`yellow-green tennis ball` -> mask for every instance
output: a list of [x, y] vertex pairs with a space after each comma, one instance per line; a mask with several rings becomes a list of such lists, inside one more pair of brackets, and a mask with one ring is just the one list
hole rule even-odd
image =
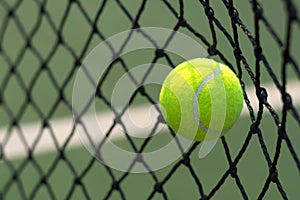
[[243, 101], [243, 92], [239, 80], [231, 69], [225, 65], [206, 58], [197, 58], [181, 63], [168, 74], [162, 86], [160, 94], [160, 104], [163, 116], [167, 124], [178, 134], [192, 140], [199, 141], [215, 139], [226, 133], [234, 124], [239, 117], [242, 109]]

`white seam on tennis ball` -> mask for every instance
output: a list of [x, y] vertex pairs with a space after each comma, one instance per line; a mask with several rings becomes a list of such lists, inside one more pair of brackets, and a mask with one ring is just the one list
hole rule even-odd
[[221, 132], [217, 131], [210, 130], [203, 125], [200, 121], [198, 113], [198, 99], [201, 92], [206, 83], [212, 79], [216, 76], [221, 72], [221, 66], [222, 65], [218, 64], [218, 67], [213, 73], [208, 76], [202, 81], [197, 89], [195, 96], [194, 94], [193, 103], [193, 107], [194, 119], [198, 126], [199, 127], [206, 132], [210, 131], [208, 132], [215, 134], [221, 134], [219, 133]]

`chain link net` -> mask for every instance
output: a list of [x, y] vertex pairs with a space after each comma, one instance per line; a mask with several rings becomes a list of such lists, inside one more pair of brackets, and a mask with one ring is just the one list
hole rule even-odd
[[[84, 2], [79, 0], [59, 1], [37, 0], [16, 0], [12, 1], [0, 0], [0, 109], [1, 125], [5, 127], [5, 132], [0, 141], [1, 156], [0, 199], [9, 199], [13, 195], [20, 199], [39, 199], [41, 194], [50, 199], [128, 199], [127, 184], [137, 185], [145, 183], [146, 191], [134, 191], [143, 194], [143, 199], [170, 199], [172, 191], [168, 189], [168, 185], [175, 181], [173, 177], [181, 170], [185, 169], [190, 178], [186, 184], [194, 189], [196, 199], [213, 199], [219, 193], [226, 189], [226, 182], [232, 179], [239, 199], [263, 199], [274, 184], [278, 199], [288, 199], [289, 195], [286, 191], [285, 184], [289, 179], [281, 176], [278, 166], [283, 148], [291, 158], [289, 164], [296, 175], [299, 184], [300, 163], [299, 158], [299, 140], [293, 140], [291, 134], [299, 134], [299, 130], [288, 130], [287, 125], [288, 120], [293, 121], [299, 129], [300, 122], [299, 111], [287, 89], [290, 75], [300, 81], [300, 69], [297, 60], [300, 42], [295, 39], [299, 34], [300, 23], [296, 1], [288, 0], [263, 3], [256, 0], [239, 2], [228, 0], [211, 1], [207, 0], [189, 1], [162, 0], [156, 2], [144, 0], [133, 2], [120, 0]], [[144, 26], [161, 26], [189, 34], [205, 47], [212, 58], [220, 60], [234, 70], [241, 81], [244, 91], [250, 125], [242, 130], [243, 140], [236, 153], [232, 153], [232, 148], [226, 137], [221, 137], [222, 152], [227, 160], [221, 169], [222, 173], [207, 186], [207, 181], [200, 174], [198, 164], [194, 155], [200, 143], [196, 143], [163, 173], [149, 170], [147, 178], [139, 182], [131, 182], [133, 175], [130, 171], [122, 173], [102, 165], [92, 156], [86, 155], [78, 167], [75, 163], [76, 156], [70, 154], [68, 148], [76, 135], [75, 124], [69, 127], [67, 136], [60, 143], [51, 120], [57, 117], [71, 115], [72, 111], [71, 89], [73, 85], [75, 76], [84, 58], [97, 43], [104, 41], [110, 36], [123, 30], [143, 27]], [[253, 140], [258, 142], [257, 148], [265, 161], [256, 167], [264, 169], [263, 182], [258, 183], [259, 187], [252, 195], [247, 186], [247, 178], [239, 175], [239, 165], [246, 157]], [[114, 78], [114, 73], [127, 73], [131, 67], [131, 60], [119, 56], [101, 79], [96, 96], [98, 103], [108, 110], [112, 108], [108, 96], [109, 90], [104, 88], [108, 80]], [[162, 60], [173, 68], [177, 62], [173, 60], [171, 55], [145, 35], [146, 39], [153, 43], [154, 51], [147, 52], [146, 58], [155, 63]], [[279, 111], [272, 107], [267, 98], [268, 94], [262, 83], [262, 79], [268, 79], [281, 94], [281, 103]], [[18, 146], [27, 155], [13, 162], [6, 154], [6, 149], [11, 145], [12, 131], [17, 132]], [[38, 156], [39, 145], [45, 134], [56, 152], [48, 159], [41, 161]], [[35, 141], [29, 144], [22, 124], [30, 121], [39, 121], [38, 134], [31, 134]], [[131, 146], [133, 152], [143, 152], [152, 139], [151, 136], [139, 143], [126, 134], [126, 139]], [[157, 103], [144, 87], [140, 87], [132, 96], [129, 107], [139, 95], [149, 104]], [[259, 104], [257, 113], [248, 98], [245, 81], [254, 87]], [[264, 122], [264, 112], [271, 116], [274, 132], [264, 132], [261, 128]], [[112, 130], [119, 124], [126, 128], [119, 114], [111, 124]], [[60, 176], [65, 183], [63, 191], [53, 179]], [[273, 138], [274, 149], [270, 150], [266, 142], [267, 135]], [[114, 58], [119, 50], [107, 44], [108, 49]], [[25, 180], [26, 173], [33, 177], [30, 182]], [[136, 159], [133, 164], [139, 162], [146, 166], [145, 161]], [[105, 174], [96, 173], [101, 168], [105, 168]], [[272, 4], [277, 4], [278, 10], [272, 10]], [[166, 45], [172, 43], [172, 38], [167, 38]], [[174, 133], [169, 129], [168, 135], [174, 138]], [[269, 59], [270, 55], [275, 53], [274, 60]], [[101, 193], [93, 193], [98, 187]], [[132, 76], [132, 82], [137, 83], [136, 79]]]

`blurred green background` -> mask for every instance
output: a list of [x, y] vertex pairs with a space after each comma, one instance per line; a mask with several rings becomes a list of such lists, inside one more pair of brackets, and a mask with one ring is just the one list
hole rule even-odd
[[[96, 24], [105, 38], [132, 28], [132, 23], [117, 3], [119, 1], [72, 1], [47, 1], [44, 6], [46, 13], [41, 16], [40, 9], [40, 1], [28, 1], [0, 1], [0, 27], [2, 52], [0, 52], [0, 90], [3, 102], [0, 106], [0, 126], [9, 127], [16, 116], [20, 123], [34, 122], [41, 123], [41, 115], [50, 120], [73, 115], [69, 105], [63, 102], [56, 104], [61, 90], [67, 102], [71, 103], [72, 89], [77, 69], [74, 70], [74, 53], [76, 57], [85, 56], [102, 40], [97, 34], [93, 34], [89, 44], [85, 46], [92, 29], [90, 20], [94, 20], [102, 4], [105, 6]], [[238, 174], [249, 198], [256, 199], [261, 190], [268, 175], [267, 163], [263, 155], [257, 136], [253, 136], [247, 151], [238, 165]], [[73, 164], [71, 168], [65, 161], [61, 159], [49, 177], [48, 181], [57, 199], [64, 199], [73, 186], [74, 176], [73, 169], [78, 174], [82, 173], [91, 160], [91, 156], [84, 147], [68, 148], [65, 153], [68, 161]], [[198, 149], [194, 151], [191, 157], [191, 163], [206, 193], [210, 191], [228, 168], [228, 164], [221, 141], [217, 145], [207, 157], [201, 160], [197, 157]], [[199, 199], [199, 192], [196, 184], [189, 170], [182, 165], [178, 169], [164, 186], [169, 199]], [[41, 154], [34, 155], [34, 162], [27, 163], [19, 176], [27, 196], [31, 194], [34, 188], [40, 181], [40, 170], [48, 173], [52, 165], [59, 156], [59, 152], [49, 152]], [[147, 1], [144, 9], [138, 22], [141, 27], [161, 27], [173, 29], [177, 23], [177, 19], [163, 1]], [[296, 199], [299, 195], [299, 173], [285, 142], [282, 147], [281, 154], [278, 166], [279, 178], [285, 191], [290, 199]], [[107, 191], [111, 188], [112, 180], [101, 163], [94, 163], [82, 180], [83, 185], [92, 199], [103, 199]], [[152, 192], [155, 182], [149, 174], [131, 174], [120, 184], [127, 199], [145, 199]], [[198, 1], [189, 1], [185, 0], [184, 12], [186, 20], [193, 28], [211, 42], [212, 36], [203, 7]], [[286, 22], [287, 18], [285, 6], [283, 1], [263, 1], [262, 5], [265, 17], [283, 41], [286, 34]], [[261, 44], [263, 48], [263, 52], [277, 78], [281, 82], [281, 49], [261, 22]], [[239, 151], [250, 128], [251, 122], [249, 115], [241, 118], [226, 137], [230, 150], [231, 155], [235, 157]], [[274, 155], [277, 136], [277, 128], [271, 116], [266, 112], [263, 117], [261, 128], [270, 156]], [[27, 158], [0, 162], [0, 193], [13, 177], [12, 169], [22, 167]], [[154, 57], [155, 49], [133, 52], [122, 57], [129, 69], [145, 63], [150, 63]], [[243, 22], [251, 33], [254, 34], [254, 16], [251, 5], [248, 1], [234, 1], [235, 5]], [[243, 199], [234, 180], [230, 176], [212, 199]], [[101, 87], [104, 95], [109, 99], [114, 85], [125, 72], [120, 64], [115, 64]], [[221, 1], [211, 1], [215, 16], [228, 32], [232, 35], [231, 21], [226, 8]], [[242, 51], [251, 69], [255, 71], [255, 58], [252, 44], [240, 28], [238, 32]], [[298, 155], [300, 155], [300, 145], [299, 124], [288, 114], [287, 132]], [[236, 68], [232, 47], [221, 31], [216, 28], [218, 43], [217, 47]], [[299, 27], [292, 29], [292, 44], [291, 53], [296, 62], [300, 64], [300, 59], [297, 54], [300, 50], [299, 41]], [[56, 43], [58, 33], [51, 28], [52, 23], [61, 34], [65, 45], [59, 45], [47, 64], [48, 70], [40, 70], [42, 60], [47, 60]], [[160, 133], [146, 147], [155, 149], [171, 140], [170, 133]], [[142, 1], [133, 1], [120, 1], [132, 17], [136, 16], [141, 6]], [[22, 199], [18, 185], [15, 181], [5, 195], [5, 199]], [[266, 194], [265, 199], [282, 199], [275, 184], [271, 184], [270, 188]], [[273, 82], [264, 65], [261, 65], [261, 80], [263, 84]], [[157, 101], [159, 90], [158, 86], [148, 85], [146, 89], [147, 93]], [[45, 186], [36, 193], [35, 199], [50, 199], [49, 194]], [[85, 199], [84, 194], [80, 185], [77, 185], [71, 199]], [[30, 90], [31, 98], [42, 114], [38, 114], [33, 105], [23, 106], [27, 104], [27, 93], [24, 87]], [[243, 80], [247, 86], [254, 86], [247, 71], [243, 69]], [[172, 169], [172, 165], [156, 172], [157, 177], [164, 177]], [[180, 28], [179, 31], [191, 36], [207, 48], [202, 41], [185, 28]], [[134, 101], [134, 105], [149, 103], [143, 96], [139, 95]], [[31, 40], [32, 48], [27, 48], [23, 54], [28, 38], [34, 29], [37, 29]], [[108, 107], [98, 100], [96, 106], [99, 111], [109, 111]], [[287, 72], [290, 81], [296, 79], [296, 75], [290, 65]], [[170, 5], [179, 13], [179, 1], [169, 0]], [[174, 55], [169, 54], [174, 64], [178, 64], [182, 59]], [[116, 144], [123, 146], [130, 145], [126, 140], [117, 140]], [[118, 192], [114, 192], [111, 199], [121, 199]], [[160, 64], [169, 64], [164, 58], [157, 60]], [[116, 177], [120, 177], [123, 173], [112, 170]], [[14, 10], [14, 17], [8, 17], [9, 10]], [[156, 194], [154, 199], [164, 199], [160, 194]], [[15, 65], [15, 72], [11, 74], [11, 65]], [[136, 144], [142, 144], [143, 140], [135, 139]], [[300, 2], [294, 2], [299, 9]], [[212, 58], [220, 60], [217, 56]], [[39, 168], [34, 164], [38, 162]]]

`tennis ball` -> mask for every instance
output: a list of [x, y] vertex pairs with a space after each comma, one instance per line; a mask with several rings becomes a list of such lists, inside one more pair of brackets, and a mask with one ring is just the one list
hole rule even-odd
[[160, 101], [161, 111], [166, 123], [178, 134], [194, 141], [201, 141], [215, 139], [225, 134], [234, 124], [239, 117], [242, 109], [243, 101], [243, 92], [239, 80], [231, 69], [227, 66], [211, 59], [201, 58], [191, 59], [180, 64], [171, 71], [164, 80], [160, 93]]

